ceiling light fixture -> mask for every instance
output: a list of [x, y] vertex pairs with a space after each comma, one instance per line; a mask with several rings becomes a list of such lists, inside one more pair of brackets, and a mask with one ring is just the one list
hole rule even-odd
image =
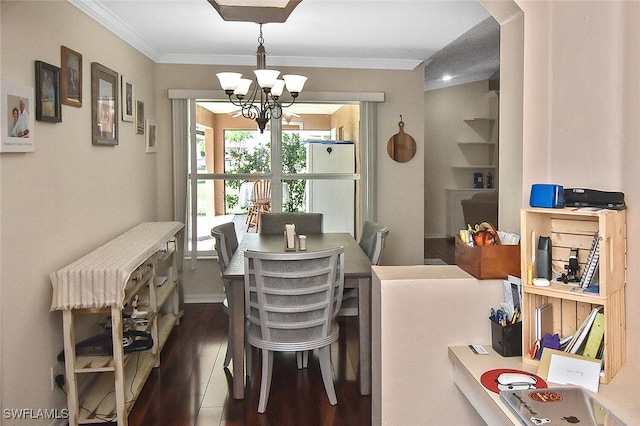
[[[249, 79], [242, 78], [242, 74], [233, 72], [222, 72], [216, 74], [222, 88], [228, 96], [231, 103], [241, 108], [244, 118], [255, 120], [261, 133], [263, 133], [267, 123], [272, 118], [282, 118], [282, 109], [292, 105], [304, 87], [307, 77], [298, 75], [283, 75], [283, 80], [278, 79], [279, 71], [266, 69], [266, 52], [263, 45], [262, 24], [260, 24], [260, 35], [258, 39], [259, 45], [256, 52], [257, 62], [257, 68], [254, 72], [257, 81], [254, 85], [250, 95], [246, 97], [254, 81]], [[282, 104], [280, 97], [284, 89], [285, 85], [293, 99], [286, 105]]]

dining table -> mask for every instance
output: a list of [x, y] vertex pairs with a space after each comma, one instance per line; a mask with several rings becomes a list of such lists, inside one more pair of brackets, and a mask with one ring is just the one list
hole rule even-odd
[[[371, 261], [350, 233], [320, 233], [306, 235], [307, 251], [316, 251], [340, 246], [344, 248], [344, 268], [345, 288], [358, 288], [359, 299], [358, 314], [359, 346], [359, 380], [361, 395], [370, 395], [371, 388]], [[245, 339], [244, 252], [248, 250], [278, 253], [285, 253], [284, 229], [282, 234], [245, 233], [222, 276], [231, 286], [231, 312], [230, 316], [233, 346], [232, 350], [233, 362], [233, 398], [243, 400], [245, 391]]]

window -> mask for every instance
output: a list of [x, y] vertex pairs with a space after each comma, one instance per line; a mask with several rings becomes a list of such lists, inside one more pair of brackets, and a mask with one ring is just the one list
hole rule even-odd
[[[220, 223], [232, 220], [236, 222], [240, 239], [245, 229], [244, 220], [247, 210], [241, 199], [243, 185], [259, 178], [272, 180], [272, 211], [320, 211], [328, 215], [339, 205], [348, 204], [352, 210], [341, 218], [347, 218], [348, 231], [355, 235], [363, 209], [366, 213], [362, 220], [369, 218], [371, 202], [360, 203], [360, 193], [369, 194], [370, 180], [359, 173], [361, 164], [370, 164], [369, 160], [360, 155], [369, 156], [370, 147], [360, 147], [360, 106], [372, 103], [353, 103], [304, 105], [305, 112], [294, 112], [273, 123], [273, 129], [262, 134], [255, 130], [255, 123], [229, 113], [216, 111], [212, 104], [229, 106], [229, 102], [192, 101], [188, 116], [199, 118], [191, 124], [187, 176], [187, 249], [191, 254], [195, 250], [199, 256], [213, 255], [213, 240], [210, 236], [210, 229]], [[352, 167], [346, 170], [315, 169], [309, 161], [312, 147], [330, 148], [332, 160], [337, 158], [333, 149], [351, 145]], [[322, 194], [322, 186], [329, 187], [332, 192], [340, 184], [351, 189], [346, 202], [336, 203], [333, 195], [324, 201], [313, 194]], [[321, 142], [337, 139], [339, 133], [350, 142], [324, 146]], [[337, 226], [325, 217], [325, 231]], [[376, 111], [370, 105], [365, 111]], [[179, 113], [173, 118], [179, 121]], [[330, 107], [333, 111], [325, 112]]]

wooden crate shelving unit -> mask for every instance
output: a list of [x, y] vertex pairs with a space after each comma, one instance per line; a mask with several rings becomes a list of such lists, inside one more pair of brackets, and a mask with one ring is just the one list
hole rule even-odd
[[[176, 222], [149, 222], [134, 228], [52, 275], [54, 286], [53, 309], [62, 309], [67, 397], [70, 424], [87, 424], [117, 421], [118, 425], [128, 425], [127, 416], [153, 368], [160, 366], [160, 353], [173, 328], [179, 321], [179, 306], [176, 250], [179, 236], [183, 231], [183, 225]], [[110, 321], [113, 351], [113, 355], [90, 356], [86, 355], [76, 355], [76, 320], [86, 328], [87, 321], [92, 321], [94, 325], [106, 319]], [[131, 301], [136, 294], [140, 299], [138, 310], [147, 312], [147, 324], [135, 326], [136, 330], [147, 331], [151, 334], [154, 344], [150, 350], [125, 353], [123, 343], [123, 314], [132, 312]], [[105, 290], [98, 294], [91, 294], [93, 288], [96, 293]], [[65, 305], [67, 300], [71, 300], [70, 305]]]
[[535, 309], [547, 303], [553, 304], [553, 330], [562, 338], [573, 334], [595, 306], [602, 306], [605, 319], [604, 348], [604, 365], [601, 383], [608, 383], [626, 360], [625, 313], [626, 258], [626, 211], [574, 209], [570, 208], [558, 209], [529, 208], [521, 210], [521, 277], [527, 277], [527, 266], [532, 265], [535, 270], [538, 236], [550, 236], [552, 244], [552, 268], [555, 274], [563, 271], [572, 247], [578, 247], [580, 271], [583, 271], [595, 233], [600, 232], [599, 294], [586, 293], [572, 285], [565, 284], [554, 280], [549, 287], [538, 287], [531, 285], [523, 285], [522, 309], [523, 313], [523, 363], [537, 365], [539, 361], [531, 358], [528, 353], [535, 342]]

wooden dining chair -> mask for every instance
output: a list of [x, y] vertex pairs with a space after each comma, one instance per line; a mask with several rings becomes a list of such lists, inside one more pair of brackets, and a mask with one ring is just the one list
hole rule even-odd
[[[218, 262], [220, 269], [220, 275], [223, 281], [223, 286], [225, 294], [225, 298], [223, 302], [223, 309], [226, 314], [231, 316], [232, 308], [232, 304], [231, 286], [229, 282], [222, 277], [222, 276], [238, 246], [238, 241], [234, 222], [229, 222], [217, 226], [211, 229], [211, 234], [215, 241], [215, 248], [218, 255]], [[233, 336], [233, 331], [231, 328], [231, 322], [229, 320], [227, 349], [225, 355], [223, 366], [228, 367], [232, 358]]]
[[[386, 237], [389, 233], [389, 229], [382, 225], [371, 221], [366, 221], [363, 226], [359, 244], [362, 249], [367, 255], [371, 261], [371, 265], [380, 265]], [[343, 303], [338, 316], [357, 316], [359, 308], [358, 288], [348, 288], [344, 290]]]
[[271, 211], [271, 179], [262, 179], [256, 181], [254, 184], [253, 195], [250, 201], [247, 217], [247, 232], [250, 228], [255, 227], [257, 233], [260, 225], [260, 217], [263, 213], [267, 213]]
[[[262, 374], [258, 412], [265, 413], [271, 385], [274, 352], [304, 352], [318, 349], [321, 373], [327, 395], [331, 405], [336, 405], [337, 401], [333, 381], [330, 351], [330, 345], [339, 338], [339, 327], [335, 320], [341, 305], [344, 281], [344, 247], [337, 247], [332, 249], [310, 252], [273, 253], [245, 251], [245, 296], [246, 334], [248, 343], [262, 351]], [[249, 369], [251, 351], [247, 349], [247, 365]]]

